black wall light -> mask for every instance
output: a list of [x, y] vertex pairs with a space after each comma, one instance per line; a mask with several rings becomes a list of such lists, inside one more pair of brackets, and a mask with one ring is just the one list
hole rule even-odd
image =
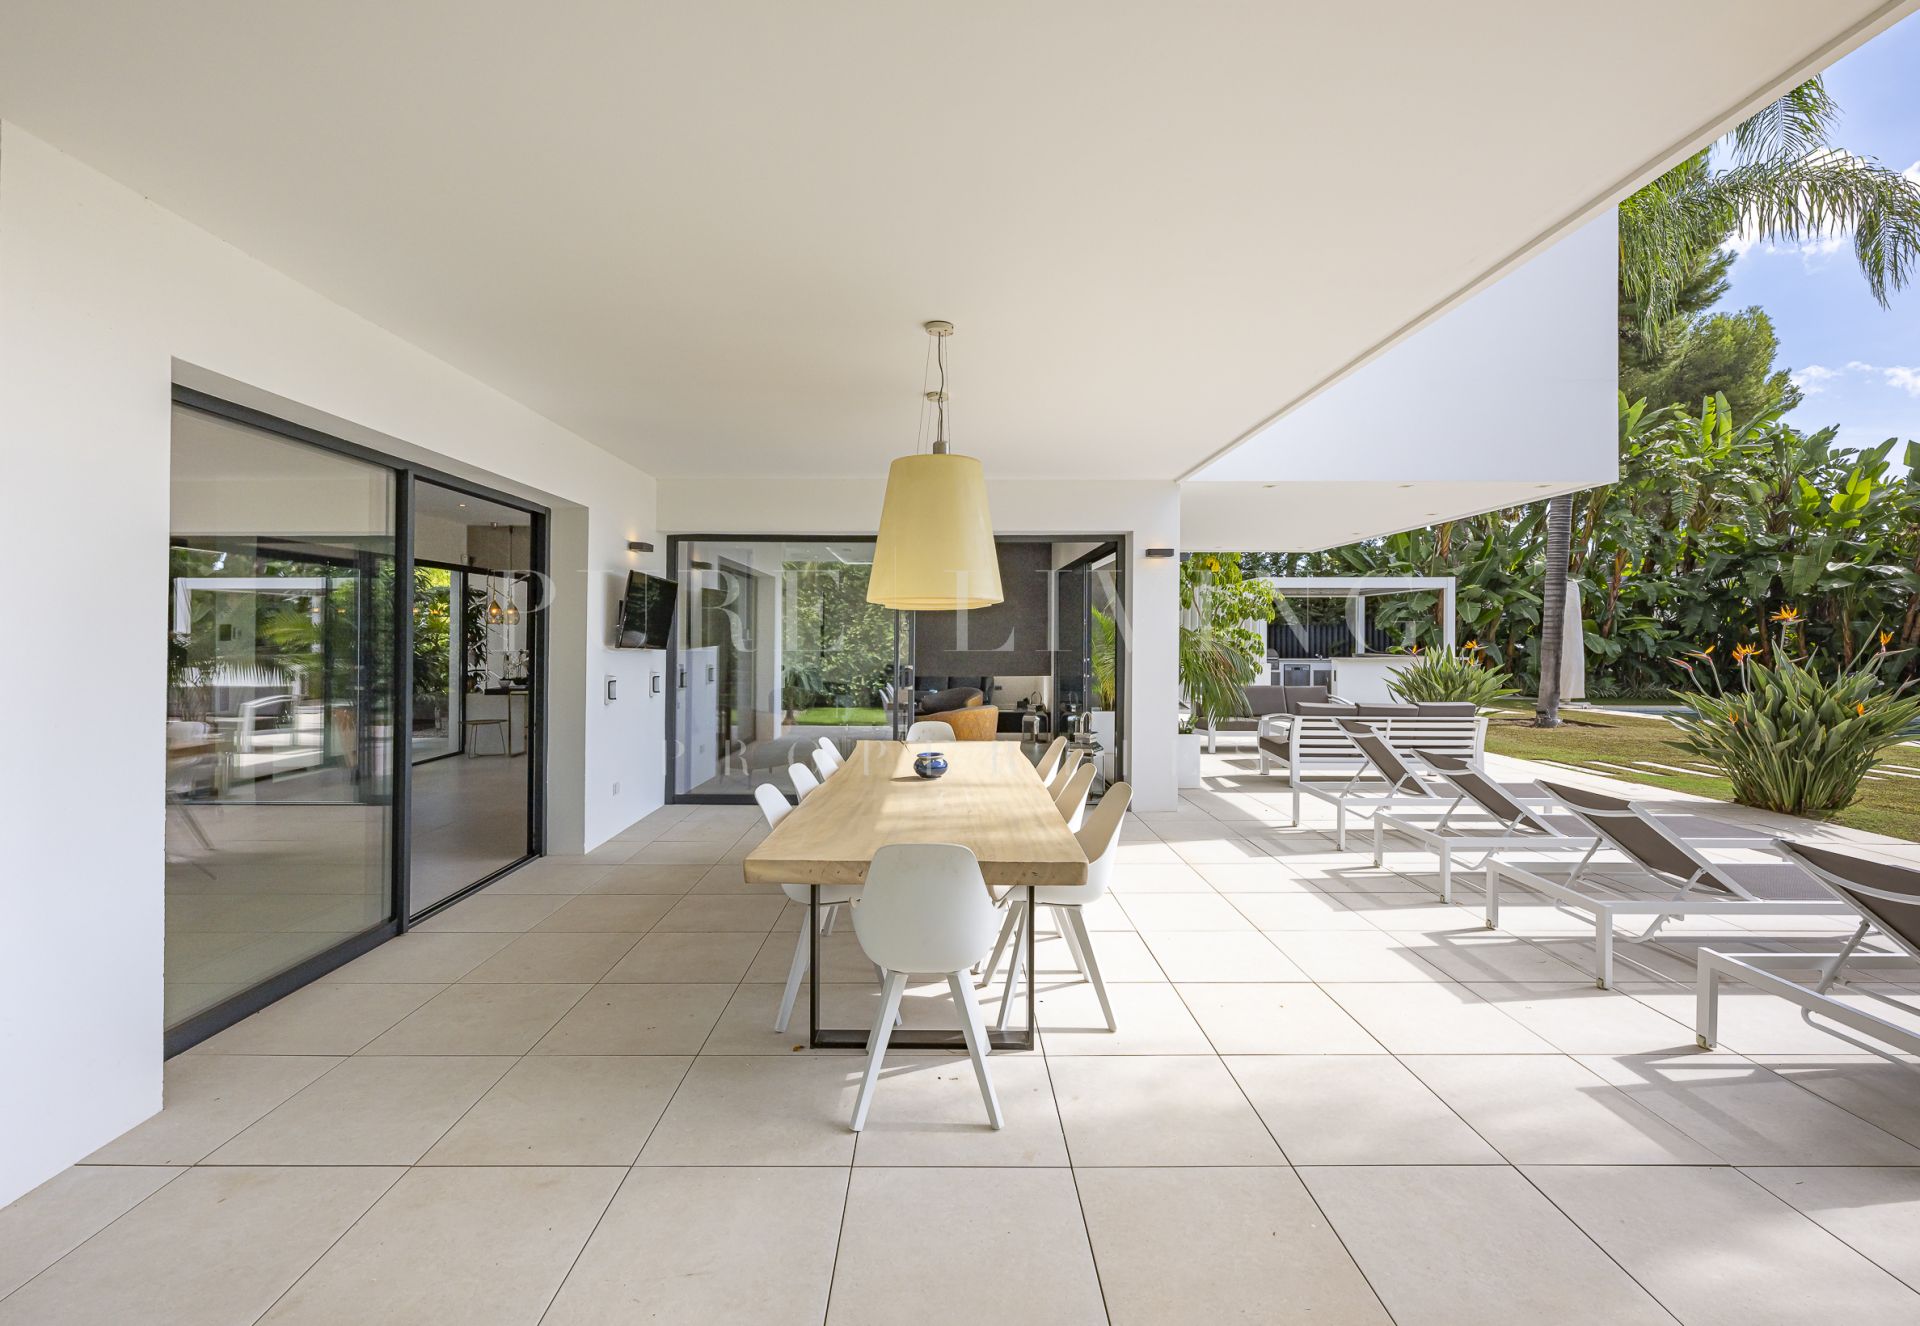
[[639, 541], [629, 541], [626, 546], [630, 552], [641, 553], [649, 553], [654, 550], [654, 546], [651, 542]]
[[1144, 555], [1149, 558], [1171, 558], [1175, 556], [1176, 549], [1169, 547], [1147, 547]]

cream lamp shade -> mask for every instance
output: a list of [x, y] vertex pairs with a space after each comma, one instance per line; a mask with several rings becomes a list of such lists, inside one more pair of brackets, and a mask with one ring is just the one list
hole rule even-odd
[[866, 600], [895, 610], [948, 611], [978, 608], [1002, 602], [1004, 598], [982, 466], [977, 458], [939, 451], [896, 458], [890, 466]]

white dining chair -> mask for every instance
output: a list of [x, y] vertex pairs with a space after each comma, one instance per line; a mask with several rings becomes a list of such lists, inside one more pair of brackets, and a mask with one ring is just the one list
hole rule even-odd
[[842, 765], [838, 752], [823, 748], [816, 748], [811, 757], [822, 781], [830, 777]]
[[1036, 771], [1042, 783], [1048, 783], [1053, 778], [1066, 751], [1067, 739], [1063, 736], [1057, 736], [1049, 745], [1036, 765]]
[[850, 1123], [855, 1132], [863, 1130], [909, 974], [946, 976], [958, 1013], [975, 1074], [993, 1129], [1003, 1127], [1003, 1117], [985, 1062], [990, 1042], [968, 971], [992, 942], [998, 916], [973, 853], [963, 845], [935, 844], [887, 844], [876, 851], [869, 866], [862, 901], [853, 911], [854, 929], [867, 956], [887, 973], [881, 1003], [869, 1038], [869, 1059]]
[[1091, 785], [1096, 773], [1095, 767], [1090, 761], [1078, 767], [1055, 799], [1055, 804], [1070, 830], [1077, 833], [1082, 826]]
[[953, 743], [956, 739], [953, 728], [948, 723], [931, 720], [919, 720], [909, 726], [906, 736], [907, 743], [934, 742]]
[[[1041, 886], [1034, 890], [1035, 907], [1048, 907], [1079, 972], [1092, 984], [1109, 1032], [1118, 1028], [1081, 909], [1105, 896], [1113, 878], [1123, 817], [1131, 796], [1130, 786], [1124, 782], [1111, 785], [1075, 836], [1089, 863], [1085, 886]], [[1004, 1029], [1025, 956], [1026, 892], [1015, 888], [1006, 899], [1006, 916], [995, 946], [985, 965], [982, 986], [991, 982], [1003, 952], [1011, 941], [1012, 953], [997, 1026]]]
[[[807, 972], [811, 947], [807, 919], [803, 917], [785, 988], [774, 1026], [775, 1032], [785, 1032], [788, 1027], [800, 984]], [[860, 887], [851, 885], [833, 885], [820, 888], [821, 924], [823, 930], [830, 930], [832, 917], [859, 896]], [[782, 792], [772, 784], [761, 784], [753, 791], [770, 830], [778, 825], [793, 809]], [[782, 891], [789, 900], [807, 906], [811, 901], [809, 887], [797, 884], [781, 884]]]
[[1070, 781], [1084, 757], [1083, 751], [1072, 751], [1066, 755], [1059, 765], [1052, 778], [1047, 784], [1048, 795], [1056, 800]]
[[797, 762], [789, 765], [788, 773], [795, 790], [796, 801], [804, 801], [806, 797], [819, 787], [820, 781], [805, 764]]
[[839, 748], [832, 738], [823, 735], [817, 739], [816, 746], [820, 749], [838, 757], [841, 753]]

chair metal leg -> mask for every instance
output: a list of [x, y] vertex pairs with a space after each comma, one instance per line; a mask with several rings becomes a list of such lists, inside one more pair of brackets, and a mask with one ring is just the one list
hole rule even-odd
[[1109, 1031], [1117, 1031], [1117, 1022], [1113, 1012], [1082, 911], [1078, 906], [1065, 910], [1064, 919], [1075, 934], [1083, 961], [1083, 969], [1094, 989]]
[[1438, 853], [1440, 870], [1441, 896], [1443, 903], [1452, 903], [1453, 864], [1451, 850], [1451, 844], [1443, 842], [1439, 847]]
[[808, 969], [810, 949], [808, 927], [804, 920], [799, 932], [786, 984], [774, 1027], [776, 1032], [783, 1033], [787, 1030], [798, 993], [800, 984]]
[[870, 1033], [869, 1044], [869, 1060], [856, 1103], [851, 1125], [852, 1131], [859, 1132], [864, 1128], [872, 1097], [881, 1069], [894, 1018], [897, 1013], [907, 980], [906, 972], [890, 972], [883, 992], [880, 1010]]
[[979, 1007], [972, 983], [961, 973], [951, 973], [948, 979], [955, 1003], [960, 1014], [969, 1054], [992, 1127], [997, 1130], [1003, 1128], [1003, 1116], [989, 1074], [986, 1059], [989, 1047], [983, 1015]]
[[1007, 915], [995, 945], [981, 971], [981, 979], [979, 983], [983, 988], [991, 982], [1000, 960], [1010, 939], [1018, 932], [1018, 920], [1025, 906], [1024, 899], [1009, 900], [1006, 906]]

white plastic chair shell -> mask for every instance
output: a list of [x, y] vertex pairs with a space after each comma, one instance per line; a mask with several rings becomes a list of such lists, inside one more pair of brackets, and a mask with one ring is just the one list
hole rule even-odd
[[921, 720], [913, 723], [907, 731], [906, 738], [907, 743], [934, 742], [953, 743], [956, 739], [954, 730], [948, 723], [931, 720]]
[[811, 770], [804, 764], [798, 762], [789, 765], [788, 773], [795, 790], [796, 798], [801, 802], [821, 784]]

